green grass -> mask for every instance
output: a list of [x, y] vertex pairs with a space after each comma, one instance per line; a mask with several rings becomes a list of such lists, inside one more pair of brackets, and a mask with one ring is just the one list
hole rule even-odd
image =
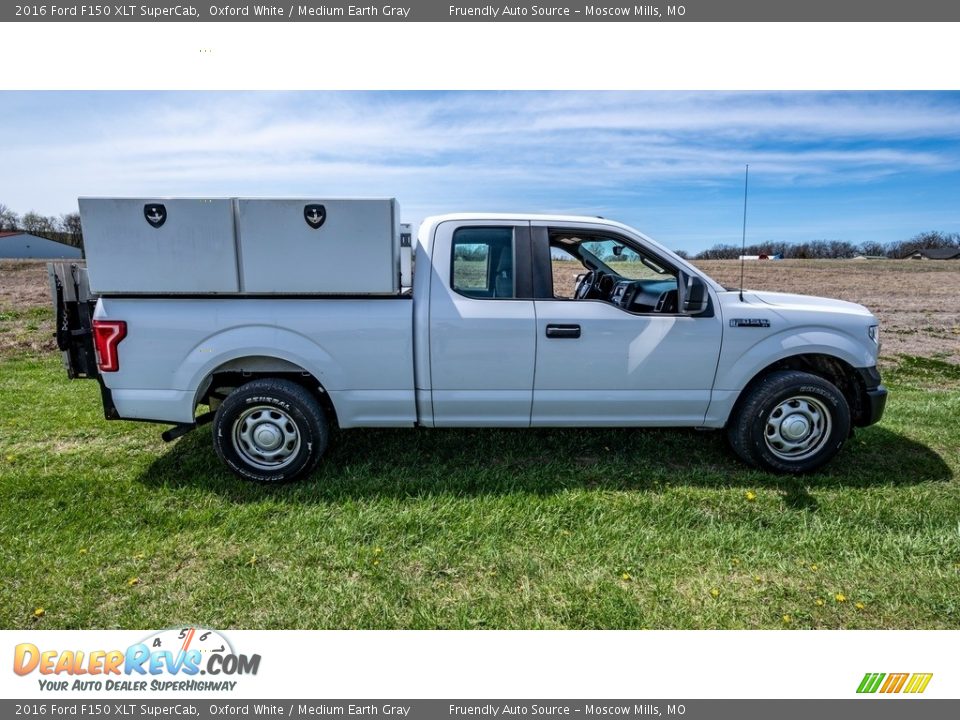
[[219, 628], [772, 628], [960, 628], [960, 397], [956, 366], [909, 358], [888, 374], [892, 393], [883, 424], [858, 433], [825, 473], [795, 481], [745, 469], [732, 458], [720, 434], [689, 431], [591, 430], [494, 431], [358, 430], [335, 434], [331, 451], [314, 477], [300, 484], [267, 489], [242, 482], [220, 468], [203, 429], [167, 446], [158, 439], [162, 426], [102, 421], [96, 383], [67, 381], [57, 360], [20, 357], [0, 361], [0, 628], [156, 628], [191, 622]]

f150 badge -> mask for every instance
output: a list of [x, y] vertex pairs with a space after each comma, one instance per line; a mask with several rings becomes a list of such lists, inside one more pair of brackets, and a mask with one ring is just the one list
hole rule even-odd
[[761, 318], [759, 319], [754, 318], [752, 319], [736, 318], [730, 320], [729, 323], [730, 327], [745, 327], [766, 328], [770, 327], [770, 320]]
[[307, 204], [304, 208], [304, 217], [308, 225], [314, 229], [318, 229], [324, 224], [326, 217], [326, 212], [325, 207], [321, 204]]
[[155, 228], [159, 228], [164, 224], [167, 217], [167, 212], [165, 206], [162, 204], [146, 204], [144, 207], [144, 214], [145, 218], [150, 225]]

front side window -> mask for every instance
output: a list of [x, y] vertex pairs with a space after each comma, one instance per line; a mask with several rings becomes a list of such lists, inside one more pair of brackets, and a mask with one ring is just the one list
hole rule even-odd
[[609, 302], [628, 312], [639, 314], [661, 313], [670, 314], [678, 312], [678, 271], [662, 264], [657, 258], [614, 237], [576, 234], [558, 231], [551, 234], [549, 245], [553, 285], [553, 297], [558, 299], [597, 300]]
[[456, 229], [452, 243], [452, 260], [451, 287], [460, 294], [468, 297], [494, 299], [511, 299], [516, 297], [515, 276], [515, 246], [513, 229], [509, 227], [497, 227], [491, 228], [470, 227]]

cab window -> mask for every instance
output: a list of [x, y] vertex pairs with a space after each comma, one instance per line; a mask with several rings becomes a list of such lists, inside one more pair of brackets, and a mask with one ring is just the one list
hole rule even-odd
[[515, 246], [513, 229], [508, 227], [485, 228], [469, 227], [456, 229], [452, 242], [451, 288], [460, 294], [468, 297], [494, 299], [511, 299], [516, 297], [515, 276]]

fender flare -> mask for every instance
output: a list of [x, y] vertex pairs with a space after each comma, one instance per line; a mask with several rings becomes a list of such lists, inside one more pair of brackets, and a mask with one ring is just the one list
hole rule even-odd
[[781, 360], [802, 355], [825, 355], [841, 360], [854, 368], [869, 367], [875, 365], [875, 359], [863, 342], [858, 341], [845, 332], [821, 326], [811, 326], [785, 330], [762, 339], [737, 358], [725, 363], [721, 352], [721, 365], [714, 383], [714, 389], [740, 392], [765, 368]]
[[278, 359], [294, 364], [312, 375], [326, 391], [342, 388], [344, 371], [328, 352], [320, 345], [304, 336], [286, 329], [265, 325], [247, 325], [227, 329], [209, 336], [192, 348], [174, 375], [175, 386], [192, 392], [195, 396], [201, 385], [217, 368], [231, 361], [246, 357], [258, 356]]

